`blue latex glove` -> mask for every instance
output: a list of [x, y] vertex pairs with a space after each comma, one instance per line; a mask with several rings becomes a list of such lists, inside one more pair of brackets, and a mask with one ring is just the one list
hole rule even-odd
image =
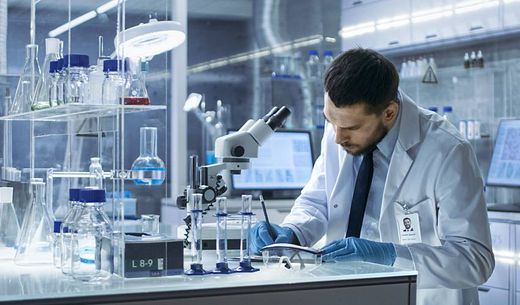
[[347, 238], [331, 242], [321, 250], [323, 254], [322, 259], [325, 261], [362, 261], [391, 266], [394, 264], [396, 257], [396, 253], [395, 248], [392, 243], [383, 243], [352, 237]]
[[276, 234], [275, 240], [270, 236], [267, 223], [264, 221], [260, 221], [253, 226], [251, 230], [250, 237], [250, 243], [251, 251], [256, 254], [260, 254], [261, 249], [266, 246], [275, 243], [292, 243], [295, 239], [295, 235], [293, 231], [289, 228], [280, 226], [275, 224], [271, 224]]

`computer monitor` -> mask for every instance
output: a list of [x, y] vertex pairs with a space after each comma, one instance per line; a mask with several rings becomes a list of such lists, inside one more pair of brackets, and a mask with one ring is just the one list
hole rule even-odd
[[501, 186], [516, 187], [520, 186], [520, 119], [513, 119], [509, 120], [502, 120], [499, 125], [497, 133], [492, 157], [487, 179], [487, 185], [494, 186]]
[[298, 191], [302, 189], [310, 178], [313, 166], [313, 153], [312, 148], [311, 135], [309, 131], [286, 130], [278, 130], [259, 148], [258, 158], [251, 159], [250, 169], [242, 171], [240, 175], [233, 175], [232, 181], [234, 190], [268, 191], [283, 190], [293, 190]]

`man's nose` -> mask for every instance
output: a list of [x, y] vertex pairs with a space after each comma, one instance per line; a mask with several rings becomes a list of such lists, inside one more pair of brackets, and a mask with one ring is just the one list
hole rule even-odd
[[348, 142], [349, 138], [350, 138], [348, 134], [344, 131], [340, 130], [342, 129], [337, 128], [336, 131], [336, 135], [335, 140], [336, 144], [341, 144], [347, 142]]

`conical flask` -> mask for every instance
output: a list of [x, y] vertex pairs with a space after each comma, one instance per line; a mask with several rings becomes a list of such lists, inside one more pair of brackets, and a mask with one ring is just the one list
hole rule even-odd
[[52, 246], [53, 242], [53, 222], [45, 203], [45, 184], [42, 179], [36, 178], [32, 178], [30, 184], [30, 204], [26, 211], [23, 222], [19, 242], [16, 253], [15, 260], [15, 264], [20, 265], [53, 264], [53, 258]]
[[9, 112], [11, 114], [26, 112], [30, 111], [33, 98], [38, 81], [41, 76], [41, 72], [38, 60], [38, 45], [32, 44], [26, 45], [26, 57], [24, 67], [18, 83], [13, 103]]
[[[46, 38], [45, 41], [46, 50], [46, 54], [44, 62], [42, 69], [42, 74], [38, 81], [34, 94], [34, 98], [32, 100], [31, 110], [36, 110], [48, 108], [54, 106], [51, 102], [55, 102], [56, 98], [53, 99], [50, 95], [50, 85], [52, 81], [51, 77], [53, 77], [57, 72], [57, 60], [59, 59], [60, 45], [60, 40], [56, 38]], [[55, 62], [52, 64], [50, 63]]]
[[13, 188], [9, 187], [0, 187], [0, 261], [5, 259], [10, 260], [14, 259], [16, 246], [16, 241], [19, 230], [19, 224], [17, 219], [12, 201], [13, 195]]

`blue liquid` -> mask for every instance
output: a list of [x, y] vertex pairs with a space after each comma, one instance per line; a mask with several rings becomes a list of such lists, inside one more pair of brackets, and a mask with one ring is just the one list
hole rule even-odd
[[135, 184], [140, 185], [159, 185], [163, 183], [165, 179], [166, 173], [166, 169], [163, 167], [132, 167], [132, 171], [131, 176]]

